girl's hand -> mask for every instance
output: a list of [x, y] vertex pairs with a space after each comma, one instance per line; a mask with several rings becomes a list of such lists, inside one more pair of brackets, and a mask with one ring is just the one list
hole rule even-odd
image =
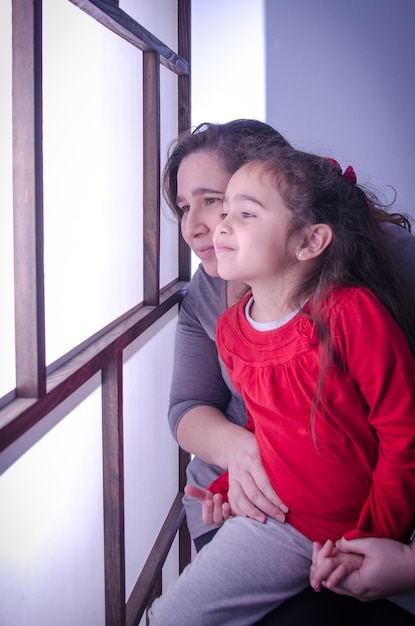
[[213, 494], [209, 491], [193, 485], [187, 485], [185, 488], [185, 493], [190, 496], [200, 501], [202, 505], [202, 520], [207, 525], [215, 524], [218, 525], [222, 525], [228, 518], [232, 516], [231, 508], [229, 502], [223, 502], [222, 494]]
[[253, 433], [241, 427], [237, 436], [233, 437], [232, 441], [228, 447], [228, 461], [229, 485], [228, 498], [233, 513], [254, 519], [260, 522], [265, 522], [267, 515], [281, 522], [285, 522], [285, 515], [288, 511], [288, 507], [283, 504], [273, 488], [263, 467], [255, 436]]
[[374, 538], [363, 538], [349, 541], [343, 538], [336, 542], [336, 548], [339, 553], [348, 554], [352, 552], [361, 556], [361, 566], [336, 584], [331, 590], [343, 595], [348, 595], [363, 600], [372, 600], [415, 590], [415, 544], [408, 545], [388, 539]]
[[340, 552], [331, 540], [327, 540], [324, 545], [317, 542], [313, 543], [312, 565], [310, 571], [310, 585], [316, 591], [320, 591], [322, 586], [331, 590], [354, 571], [358, 570], [362, 563], [362, 557], [356, 554]]

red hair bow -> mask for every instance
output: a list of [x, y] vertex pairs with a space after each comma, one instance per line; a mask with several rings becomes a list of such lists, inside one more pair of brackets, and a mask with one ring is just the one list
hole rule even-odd
[[356, 173], [355, 173], [354, 169], [350, 164], [342, 174], [342, 172], [340, 164], [335, 159], [329, 158], [327, 160], [332, 163], [339, 169], [339, 173], [345, 178], [355, 185], [357, 181]]

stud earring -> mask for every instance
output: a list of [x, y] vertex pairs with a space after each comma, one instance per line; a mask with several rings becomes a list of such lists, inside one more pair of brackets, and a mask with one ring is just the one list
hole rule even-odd
[[299, 258], [302, 258], [304, 255], [304, 251], [300, 251], [297, 253], [297, 257]]

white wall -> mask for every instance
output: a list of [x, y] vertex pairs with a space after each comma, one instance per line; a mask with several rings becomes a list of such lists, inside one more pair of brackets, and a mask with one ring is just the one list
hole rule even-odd
[[413, 74], [415, 55], [415, 3], [411, 0], [312, 0], [265, 0], [266, 48], [266, 118], [297, 147], [335, 157], [344, 167], [354, 165], [359, 182], [372, 184], [391, 200], [393, 195], [388, 185], [394, 186], [398, 194], [396, 207], [415, 216], [412, 184], [413, 180], [415, 129], [413, 118], [415, 107], [415, 88]]
[[[192, 71], [192, 127], [204, 122], [224, 123], [237, 118], [251, 118], [265, 121], [265, 62], [264, 9], [263, 0], [192, 0], [192, 49], [191, 53]], [[196, 270], [200, 262], [196, 255], [192, 254], [192, 273]]]
[[311, 0], [209, 0], [192, 0], [192, 124], [205, 121], [222, 122], [239, 117], [253, 117], [267, 121], [285, 135], [296, 147], [336, 157], [344, 167], [353, 163], [359, 182], [375, 186], [386, 200], [392, 200], [393, 194], [389, 186], [393, 186], [398, 194], [396, 207], [415, 216], [412, 188], [415, 135], [413, 112], [415, 108], [415, 86], [413, 76], [415, 56], [415, 3], [410, 0]]
[[205, 122], [225, 122], [238, 118], [254, 118], [264, 120], [265, 112], [265, 74], [263, 6], [263, 0], [192, 0], [192, 126]]

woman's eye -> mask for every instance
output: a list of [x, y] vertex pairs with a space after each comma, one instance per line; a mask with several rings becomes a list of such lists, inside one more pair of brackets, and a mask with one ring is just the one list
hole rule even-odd
[[178, 207], [182, 215], [183, 215], [189, 212], [190, 208], [190, 206], [188, 205], [183, 205]]
[[222, 220], [226, 218], [227, 214], [228, 213], [222, 212], [219, 215], [220, 219], [222, 219]]
[[241, 216], [245, 219], [252, 218], [256, 216], [252, 213], [245, 211], [244, 210], [241, 214]]
[[208, 205], [213, 205], [217, 203], [221, 203], [222, 201], [222, 199], [221, 198], [213, 197], [207, 197], [209, 198], [205, 198], [205, 203]]

